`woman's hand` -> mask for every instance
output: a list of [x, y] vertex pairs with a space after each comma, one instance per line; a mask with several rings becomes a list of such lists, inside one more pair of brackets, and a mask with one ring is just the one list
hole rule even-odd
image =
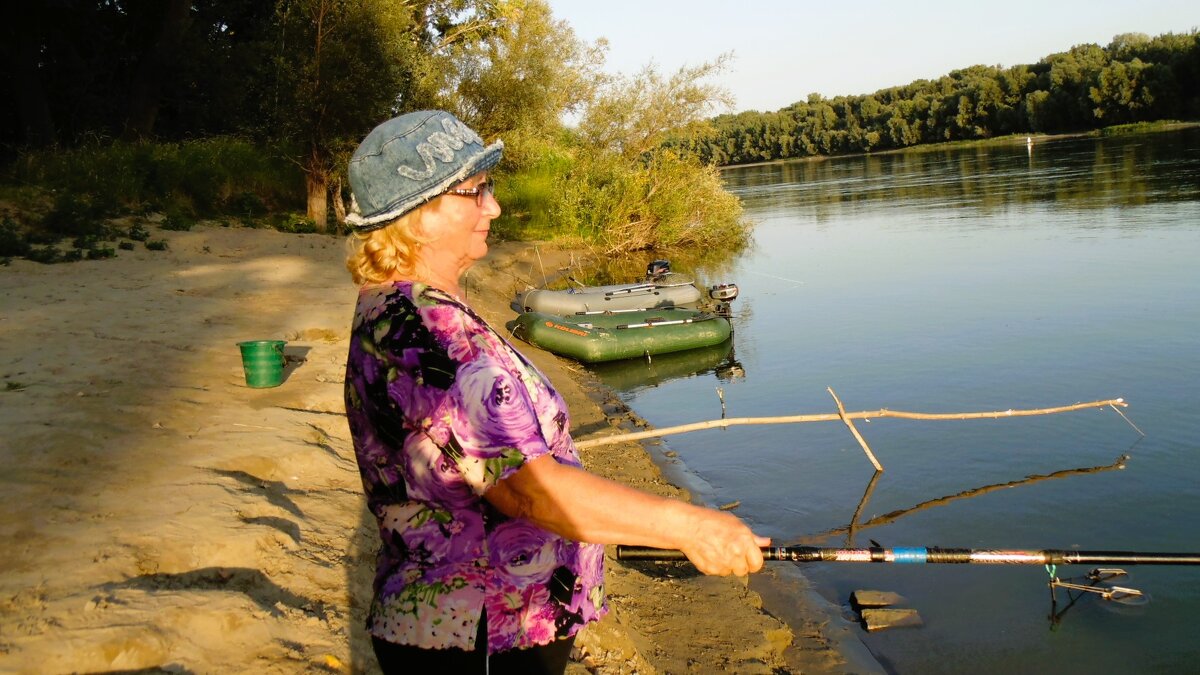
[[707, 508], [694, 507], [694, 512], [690, 515], [693, 521], [687, 541], [680, 548], [697, 569], [705, 574], [742, 576], [759, 570], [763, 565], [763, 557], [760, 548], [770, 545], [770, 538], [756, 536], [745, 523], [731, 514]]

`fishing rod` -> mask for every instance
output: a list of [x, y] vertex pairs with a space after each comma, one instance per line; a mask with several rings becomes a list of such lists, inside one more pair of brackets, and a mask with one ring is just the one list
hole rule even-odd
[[[843, 562], [917, 564], [970, 564], [1045, 565], [1050, 566], [1080, 564], [1200, 565], [1200, 553], [1105, 551], [1070, 550], [980, 549], [928, 547], [894, 548], [873, 547], [867, 548], [842, 548], [803, 546], [784, 546], [780, 547], [762, 547], [763, 558], [767, 561], [814, 562]], [[634, 546], [618, 545], [616, 558], [623, 561], [687, 561], [686, 556], [679, 550]]]

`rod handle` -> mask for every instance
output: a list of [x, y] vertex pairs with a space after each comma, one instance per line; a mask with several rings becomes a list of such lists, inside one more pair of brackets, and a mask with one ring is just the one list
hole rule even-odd
[[[663, 549], [643, 546], [617, 545], [616, 558], [620, 561], [688, 561], [687, 557], [682, 551], [674, 549]], [[817, 550], [807, 547], [779, 547], [770, 546], [760, 547], [765, 561], [790, 561], [801, 562], [820, 560]]]
[[674, 549], [663, 549], [643, 546], [619, 545], [616, 548], [616, 559], [622, 561], [686, 561], [687, 558], [682, 551]]

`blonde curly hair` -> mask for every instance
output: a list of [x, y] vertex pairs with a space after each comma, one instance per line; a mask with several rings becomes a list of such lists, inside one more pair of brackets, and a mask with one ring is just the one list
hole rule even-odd
[[345, 264], [356, 285], [385, 282], [396, 274], [409, 275], [414, 273], [415, 255], [418, 248], [429, 241], [419, 236], [417, 230], [429, 204], [401, 215], [384, 227], [368, 232], [352, 232], [347, 241], [348, 254]]

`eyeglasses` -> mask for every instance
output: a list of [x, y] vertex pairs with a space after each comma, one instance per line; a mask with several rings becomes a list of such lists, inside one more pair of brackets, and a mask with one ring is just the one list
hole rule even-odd
[[494, 194], [494, 187], [495, 183], [492, 177], [488, 177], [485, 181], [473, 188], [447, 190], [445, 194], [467, 197], [472, 197], [475, 199], [477, 206], [482, 207], [485, 199], [485, 195]]

